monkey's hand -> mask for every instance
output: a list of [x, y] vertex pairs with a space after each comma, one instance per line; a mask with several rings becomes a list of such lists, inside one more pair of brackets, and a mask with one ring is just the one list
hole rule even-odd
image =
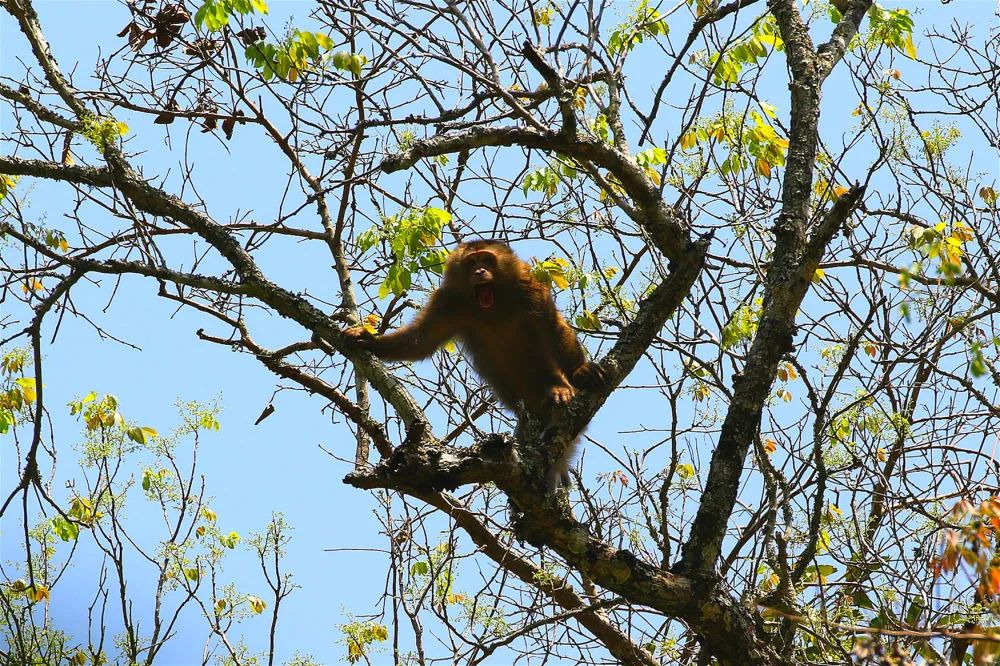
[[376, 340], [375, 336], [364, 327], [352, 327], [343, 331], [343, 335], [349, 343], [362, 349], [370, 351], [374, 349]]
[[575, 370], [571, 379], [572, 384], [577, 387], [584, 389], [599, 389], [605, 386], [608, 378], [605, 370], [600, 364], [590, 361], [588, 361]]
[[572, 387], [567, 385], [563, 386], [558, 385], [550, 388], [548, 392], [549, 399], [553, 405], [561, 406], [569, 403], [574, 397], [576, 392]]

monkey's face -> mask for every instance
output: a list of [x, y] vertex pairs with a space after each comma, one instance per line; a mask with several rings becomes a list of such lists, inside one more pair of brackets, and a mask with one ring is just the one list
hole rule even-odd
[[482, 250], [467, 254], [462, 260], [462, 267], [465, 274], [466, 282], [471, 288], [474, 298], [481, 309], [488, 310], [494, 307], [496, 296], [496, 280], [498, 261], [496, 254], [492, 251]]

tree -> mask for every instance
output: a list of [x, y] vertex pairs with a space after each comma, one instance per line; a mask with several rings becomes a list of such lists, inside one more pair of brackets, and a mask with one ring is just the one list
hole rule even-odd
[[[264, 0], [128, 1], [129, 22], [90, 77], [57, 63], [31, 0], [3, 0], [3, 7], [35, 58], [0, 81], [8, 124], [0, 166], [7, 351], [0, 428], [18, 437], [19, 483], [3, 494], [2, 515], [21, 510], [25, 564], [2, 591], [8, 655], [100, 663], [110, 646], [65, 635], [45, 622], [42, 610], [61, 574], [50, 565], [56, 544], [92, 537], [110, 558], [115, 590], [127, 630], [117, 646], [125, 661], [152, 663], [187, 605], [206, 616], [211, 649], [230, 663], [251, 663], [253, 652], [235, 640], [239, 618], [271, 610], [268, 664], [274, 661], [278, 606], [295, 587], [279, 566], [289, 527], [279, 515], [251, 542], [273, 593], [269, 599], [218, 588], [214, 573], [240, 535], [219, 529], [177, 444], [218, 425], [212, 406], [187, 405], [179, 431], [168, 437], [121, 417], [116, 399], [90, 394], [71, 406], [83, 419], [98, 480], [64, 499], [53, 490], [54, 441], [47, 444], [43, 372], [45, 338], [65, 316], [88, 317], [72, 301], [79, 284], [149, 279], [196, 324], [202, 341], [252, 356], [277, 377], [326, 401], [353, 431], [355, 465], [344, 481], [379, 498], [388, 546], [387, 604], [380, 615], [341, 626], [349, 661], [368, 659], [392, 635], [394, 661], [559, 658], [620, 663], [787, 664], [962, 659], [971, 646], [977, 663], [988, 663], [998, 644], [990, 623], [1000, 570], [991, 557], [1000, 528], [992, 434], [998, 417], [995, 314], [1000, 302], [995, 155], [997, 136], [998, 32], [956, 24], [916, 37], [912, 13], [863, 0], [634, 3], [622, 14], [614, 3], [316, 2], [309, 16], [283, 34], [267, 20]], [[605, 390], [584, 392], [544, 422], [500, 409], [453, 347], [424, 364], [387, 365], [344, 342], [342, 328], [360, 323], [380, 332], [405, 322], [437, 279], [446, 249], [477, 234], [507, 239], [558, 292], [558, 302], [614, 381]], [[138, 481], [172, 526], [156, 554], [158, 615], [141, 631], [129, 608], [118, 504], [129, 490], [120, 461], [138, 447], [156, 459]], [[236, 142], [266, 142], [278, 158], [259, 163], [260, 183], [286, 179], [272, 218], [214, 210], [210, 189]], [[589, 465], [568, 494], [546, 495], [543, 471], [569, 440], [583, 436]], [[322, 249], [333, 268], [272, 266], [271, 253], [288, 241]], [[43, 220], [26, 208], [34, 181], [60, 187]], [[153, 174], [143, 166], [150, 145], [180, 161], [182, 169]], [[158, 602], [169, 594], [177, 613], [160, 616]], [[46, 513], [36, 524], [29, 503]]]

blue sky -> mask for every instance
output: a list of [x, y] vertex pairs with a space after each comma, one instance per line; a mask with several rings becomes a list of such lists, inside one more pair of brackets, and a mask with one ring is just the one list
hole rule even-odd
[[[105, 312], [113, 281], [105, 279], [100, 286], [81, 285], [74, 290], [74, 301], [116, 336], [137, 346], [138, 350], [104, 340], [84, 321], [66, 318], [55, 344], [45, 347], [46, 391], [60, 453], [59, 480], [76, 473], [74, 446], [80, 439], [80, 425], [60, 406], [91, 390], [118, 395], [125, 417], [165, 432], [177, 423], [175, 400], [222, 401], [221, 432], [205, 435], [198, 459], [223, 530], [245, 534], [264, 527], [272, 511], [282, 511], [295, 530], [284, 563], [302, 587], [286, 600], [279, 629], [279, 662], [298, 651], [335, 664], [343, 652], [334, 625], [347, 620], [344, 611], [361, 616], [375, 611], [385, 578], [385, 559], [376, 552], [326, 549], [381, 549], [385, 545], [374, 516], [374, 498], [339, 482], [351, 467], [321, 452], [320, 445], [348, 458], [353, 457], [353, 440], [345, 427], [333, 424], [320, 399], [285, 392], [274, 402], [278, 410], [258, 427], [252, 425], [275, 389], [275, 378], [253, 359], [196, 340], [195, 331], [203, 326], [213, 333], [211, 322], [157, 298], [153, 280], [125, 280]], [[238, 128], [235, 140], [224, 145], [207, 138], [194, 141], [199, 154], [195, 176], [217, 219], [226, 219], [237, 210], [254, 210], [256, 220], [272, 220], [283, 188], [282, 178], [268, 179], [259, 167], [276, 158], [273, 146]], [[83, 88], [100, 48], [105, 54], [122, 43], [114, 35], [128, 20], [127, 11], [115, 1], [37, 1], [42, 25], [64, 70], [79, 62], [77, 83]], [[290, 288], [333, 297], [334, 277], [323, 249], [280, 241], [262, 262], [274, 278]], [[623, 430], [664, 427], [661, 402], [655, 391], [632, 391], [613, 397], [589, 430], [596, 439], [615, 442]], [[67, 579], [56, 590], [52, 607], [55, 624], [72, 633], [83, 632], [96, 559], [92, 549], [82, 548]], [[916, 10], [918, 28], [958, 16], [992, 18], [990, 1], [960, 0], [944, 7], [936, 2], [900, 4]], [[150, 175], [176, 169], [181, 155], [163, 150], [162, 134], [136, 124], [131, 146], [148, 149], [138, 160]], [[21, 77], [21, 60], [31, 57], [9, 16], [0, 17], [0, 70], [5, 77]], [[67, 200], [64, 190], [44, 183], [32, 184], [31, 213], [57, 227]], [[267, 591], [254, 559], [242, 551], [229, 557], [224, 572], [243, 591], [264, 596]], [[828, 87], [826, 107], [824, 134], [835, 137], [852, 121], [847, 114], [857, 103], [853, 95], [837, 95]], [[654, 49], [639, 47], [634, 57], [632, 87], [641, 98], [652, 94], [642, 89], [643, 72], [650, 71], [649, 87], [657, 85], [661, 69]], [[290, 18], [294, 26], [307, 27], [308, 2], [272, 1], [268, 22], [278, 33]], [[7, 514], [0, 543], [4, 560], [14, 559], [21, 550], [15, 514]], [[202, 649], [181, 639], [168, 645], [161, 663], [186, 664]], [[783, 76], [775, 70], [763, 97], [777, 105], [782, 119], [788, 114]], [[9, 489], [16, 480], [17, 462], [9, 446], [0, 446], [0, 486]], [[246, 622], [246, 641], [253, 650], [263, 647], [266, 615]], [[152, 583], [137, 560], [132, 581], [138, 610], [149, 596], [141, 590]], [[147, 528], [138, 506], [129, 524], [151, 542], [162, 534]], [[587, 477], [608, 469], [597, 455], [588, 452]], [[204, 636], [203, 621], [190, 612], [187, 617], [192, 635]], [[263, 336], [281, 340], [288, 328], [273, 322]], [[628, 446], [637, 448], [640, 437], [631, 437]], [[10, 118], [0, 114], [0, 124], [7, 128]]]

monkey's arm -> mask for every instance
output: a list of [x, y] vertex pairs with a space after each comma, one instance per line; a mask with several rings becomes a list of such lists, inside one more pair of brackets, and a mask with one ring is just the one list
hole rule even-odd
[[579, 388], [600, 388], [605, 382], [606, 378], [603, 368], [598, 364], [590, 361], [584, 348], [579, 342], [576, 334], [556, 310], [555, 314], [554, 329], [556, 359], [560, 368], [573, 385]]
[[358, 345], [370, 351], [375, 355], [385, 360], [408, 361], [424, 359], [459, 332], [460, 326], [457, 315], [450, 312], [445, 299], [435, 292], [428, 303], [421, 311], [412, 323], [386, 335], [374, 336], [361, 327], [345, 330], [346, 336], [355, 340]]

